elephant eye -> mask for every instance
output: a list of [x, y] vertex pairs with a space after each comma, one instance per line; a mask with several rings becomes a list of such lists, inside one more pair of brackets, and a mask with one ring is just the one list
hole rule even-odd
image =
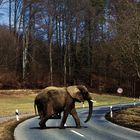
[[83, 101], [84, 99], [83, 100], [83, 95], [80, 93], [77, 94], [77, 98], [79, 101]]
[[88, 96], [88, 92], [84, 92], [83, 96], [85, 97], [83, 98], [87, 98]]
[[78, 94], [78, 95], [81, 99], [83, 97], [81, 93]]

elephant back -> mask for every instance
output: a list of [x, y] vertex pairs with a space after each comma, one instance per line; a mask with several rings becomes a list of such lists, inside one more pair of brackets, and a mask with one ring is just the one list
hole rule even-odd
[[61, 93], [59, 92], [64, 93], [65, 92], [66, 94], [66, 87], [61, 87], [49, 86], [50, 87], [46, 87], [43, 91], [43, 93], [47, 93], [51, 91], [58, 91], [55, 93], [59, 93], [57, 92]]

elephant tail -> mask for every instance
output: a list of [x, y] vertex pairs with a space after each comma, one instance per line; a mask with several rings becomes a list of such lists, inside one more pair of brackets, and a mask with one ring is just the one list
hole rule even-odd
[[37, 115], [36, 104], [35, 102], [34, 105], [35, 115]]

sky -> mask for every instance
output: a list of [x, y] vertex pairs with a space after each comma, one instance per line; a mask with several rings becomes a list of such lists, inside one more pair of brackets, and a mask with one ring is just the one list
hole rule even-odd
[[[0, 1], [1, 6], [0, 4], [0, 25], [8, 25], [9, 24], [8, 13], [8, 5], [9, 7], [8, 3], [2, 4], [1, 3], [1, 0]], [[140, 0], [135, 0], [138, 2], [140, 2]], [[7, 0], [3, 0], [3, 2], [5, 1]]]
[[4, 24], [8, 25], [9, 24], [8, 21], [8, 4], [6, 4], [2, 5], [4, 4], [0, 5], [0, 25], [4, 25]]

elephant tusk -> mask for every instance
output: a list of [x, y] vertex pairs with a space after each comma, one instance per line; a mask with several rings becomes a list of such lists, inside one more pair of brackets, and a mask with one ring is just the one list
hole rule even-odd
[[92, 100], [90, 100], [91, 102], [96, 103], [96, 101]]

